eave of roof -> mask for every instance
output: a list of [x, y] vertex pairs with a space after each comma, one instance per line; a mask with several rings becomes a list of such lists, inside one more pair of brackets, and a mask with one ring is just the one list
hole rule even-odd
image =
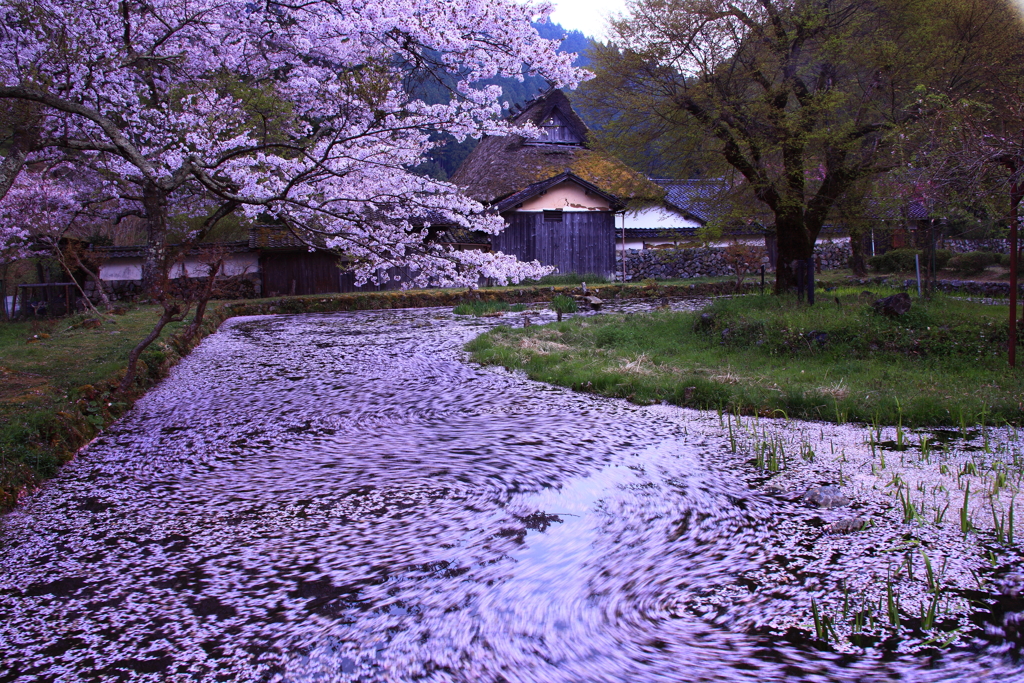
[[618, 210], [624, 207], [625, 203], [615, 195], [609, 193], [568, 171], [565, 171], [557, 175], [542, 181], [533, 184], [503, 199], [494, 205], [494, 209], [499, 213], [504, 213], [515, 208], [520, 204], [563, 182], [570, 181], [579, 185], [589, 192], [598, 196], [609, 202], [612, 210]]
[[[142, 257], [146, 249], [145, 245], [131, 245], [127, 246], [91, 246], [88, 251], [105, 258], [131, 258]], [[233, 242], [221, 242], [201, 243], [190, 248], [187, 254], [192, 255], [206, 252], [217, 251], [228, 253], [244, 253], [252, 250], [248, 241], [237, 241]], [[181, 248], [181, 244], [167, 245], [172, 249]]]

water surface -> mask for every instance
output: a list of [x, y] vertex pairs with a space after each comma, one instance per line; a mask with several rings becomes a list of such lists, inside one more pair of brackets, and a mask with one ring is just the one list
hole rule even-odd
[[1004, 654], [971, 648], [937, 657], [900, 653], [840, 655], [786, 639], [767, 617], [792, 613], [802, 620], [830, 569], [799, 571], [769, 590], [784, 547], [798, 566], [819, 562], [820, 512], [751, 487], [749, 471], [726, 454], [727, 439], [693, 428], [694, 411], [642, 407], [565, 391], [466, 363], [462, 345], [495, 321], [459, 318], [434, 310], [231, 319], [27, 504], [2, 520], [0, 535], [0, 680], [568, 681], [753, 681], [1024, 680], [1017, 665]]

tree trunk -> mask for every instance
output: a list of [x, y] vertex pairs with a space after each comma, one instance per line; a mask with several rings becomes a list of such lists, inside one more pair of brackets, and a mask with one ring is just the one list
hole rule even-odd
[[41, 120], [39, 113], [40, 106], [33, 103], [22, 102], [14, 103], [9, 102], [10, 110], [7, 115], [12, 117], [11, 126], [11, 141], [6, 154], [0, 162], [0, 201], [4, 198], [16, 179], [23, 167], [28, 154], [34, 150], [40, 135], [39, 124]]
[[805, 228], [801, 216], [797, 215], [776, 215], [776, 224], [778, 252], [776, 266], [776, 275], [775, 294], [784, 294], [797, 286], [795, 266], [794, 261], [810, 259], [813, 254], [814, 240]]
[[179, 315], [181, 311], [180, 306], [164, 301], [163, 306], [163, 312], [153, 330], [130, 352], [125, 376], [119, 386], [119, 392], [124, 393], [131, 387], [135, 380], [138, 360], [144, 350], [159, 337], [164, 327], [171, 322], [176, 322], [180, 320]]
[[223, 265], [223, 257], [211, 265], [207, 280], [196, 303], [196, 308], [193, 320], [185, 331], [183, 337], [186, 344], [190, 344], [192, 340], [198, 332], [202, 324], [207, 306], [209, 301], [212, 297], [214, 292], [217, 275]]
[[168, 267], [167, 250], [167, 222], [168, 214], [166, 193], [153, 183], [146, 183], [143, 189], [143, 202], [147, 223], [147, 239], [143, 258], [141, 288], [145, 295], [155, 299], [161, 296], [168, 280], [164, 271]]
[[865, 277], [867, 273], [867, 262], [865, 250], [865, 246], [866, 230], [864, 225], [858, 222], [851, 222], [849, 229], [850, 242], [851, 248], [851, 254], [849, 265], [854, 275], [858, 277]]

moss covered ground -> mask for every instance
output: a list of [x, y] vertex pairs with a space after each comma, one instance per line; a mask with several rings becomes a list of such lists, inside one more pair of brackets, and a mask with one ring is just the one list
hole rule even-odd
[[704, 311], [578, 317], [552, 325], [522, 329], [496, 328], [468, 345], [476, 361], [524, 370], [533, 379], [644, 404], [659, 402], [760, 415], [875, 424], [938, 425], [1021, 423], [1024, 418], [1024, 369], [1009, 370], [1006, 357], [1008, 311], [1006, 305], [985, 305], [939, 295], [928, 301], [915, 299], [909, 313], [893, 318], [874, 312], [870, 302], [892, 292], [879, 290], [868, 296], [859, 288], [824, 292], [813, 308], [793, 298], [755, 295], [716, 300]]
[[[0, 511], [15, 503], [19, 494], [49, 477], [104, 426], [124, 412], [136, 395], [118, 395], [115, 391], [116, 381], [123, 373], [128, 353], [152, 328], [159, 314], [155, 305], [127, 309], [108, 320], [82, 315], [59, 319], [0, 324]], [[178, 353], [165, 343], [177, 331], [178, 325], [171, 325], [165, 331], [163, 341], [151, 346], [142, 359], [142, 371], [137, 391], [141, 391], [158, 378]]]

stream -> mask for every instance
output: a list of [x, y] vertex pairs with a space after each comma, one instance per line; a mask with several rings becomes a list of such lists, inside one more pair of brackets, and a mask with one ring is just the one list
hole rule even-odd
[[[0, 522], [0, 681], [461, 681], [484, 682], [713, 681], [1024, 681], [1005, 618], [978, 609], [958, 621], [975, 629], [952, 648], [902, 647], [832, 648], [807, 637], [811, 606], [837, 597], [835, 577], [867, 577], [872, 558], [906, 531], [880, 520], [877, 535], [823, 536], [822, 527], [844, 513], [817, 509], [765, 486], [734, 452], [717, 416], [666, 406], [638, 406], [532, 382], [521, 375], [467, 363], [462, 344], [504, 319], [459, 317], [443, 309], [232, 318], [48, 484]], [[969, 576], [982, 562], [974, 557], [950, 561], [949, 576]], [[921, 533], [931, 552], [947, 541]]]

